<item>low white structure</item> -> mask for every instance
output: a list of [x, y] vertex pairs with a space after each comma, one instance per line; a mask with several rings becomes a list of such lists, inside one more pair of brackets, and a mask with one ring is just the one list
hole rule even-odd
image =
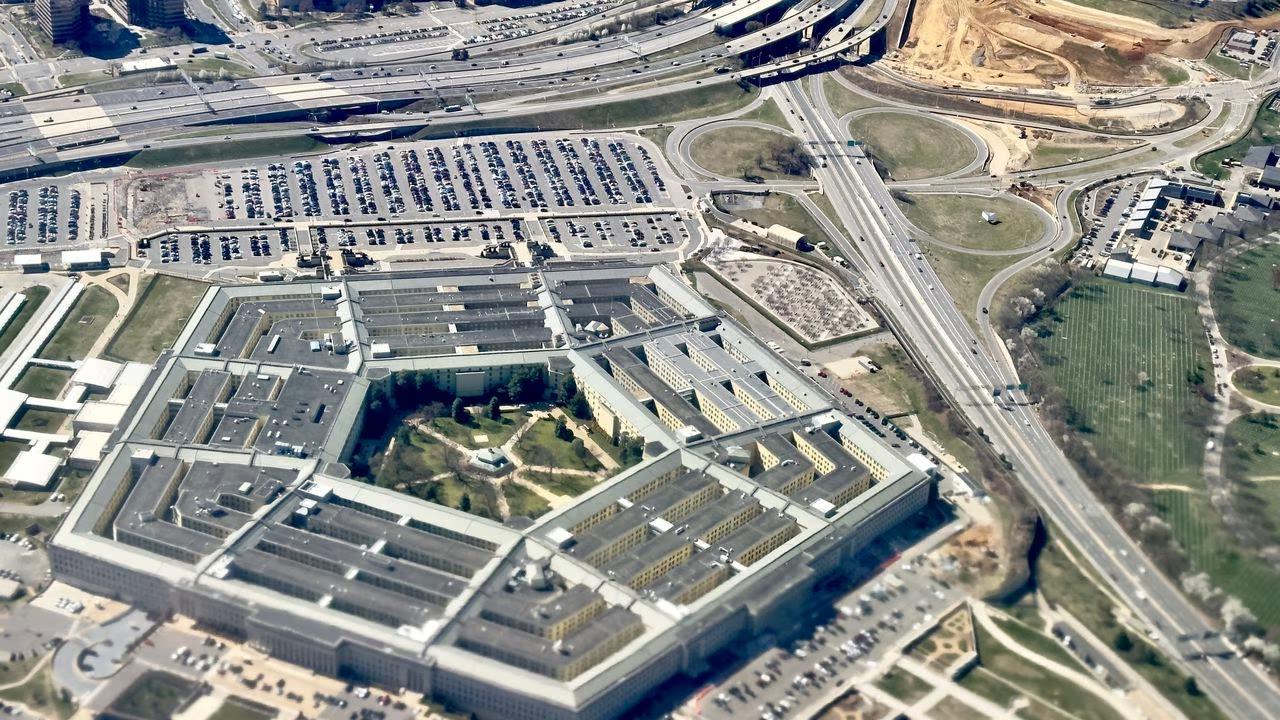
[[998, 217], [996, 213], [992, 211], [982, 211], [981, 216], [983, 220], [989, 224], [994, 224], [998, 223]]
[[49, 487], [62, 461], [57, 457], [33, 451], [28, 450], [19, 453], [4, 474], [3, 480], [10, 485], [20, 489], [29, 489], [42, 490]]
[[70, 270], [83, 269], [96, 269], [104, 266], [104, 252], [100, 249], [88, 249], [86, 250], [66, 250], [61, 253], [61, 262], [64, 267]]
[[1127, 261], [1111, 258], [1106, 263], [1103, 269], [1103, 275], [1110, 278], [1122, 280], [1128, 280], [1131, 274], [1133, 268], [1133, 264]]
[[111, 435], [109, 432], [95, 431], [82, 431], [77, 433], [77, 441], [68, 458], [68, 464], [73, 467], [92, 470], [99, 463], [105, 452], [106, 447]]
[[124, 366], [120, 363], [98, 358], [88, 358], [80, 362], [80, 366], [74, 372], [71, 379], [72, 383], [80, 384], [98, 390], [104, 390], [112, 387], [116, 382]]
[[804, 234], [782, 225], [778, 224], [773, 224], [767, 230], [767, 237], [772, 241], [797, 247], [807, 239]]

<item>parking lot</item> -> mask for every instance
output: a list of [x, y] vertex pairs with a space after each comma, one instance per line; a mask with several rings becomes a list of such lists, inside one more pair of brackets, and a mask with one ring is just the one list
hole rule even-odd
[[1085, 198], [1084, 210], [1091, 223], [1081, 240], [1081, 245], [1075, 258], [1076, 262], [1086, 266], [1091, 262], [1105, 261], [1111, 254], [1123, 233], [1124, 226], [1132, 212], [1146, 177], [1123, 180], [1102, 186]]
[[34, 251], [82, 245], [105, 238], [107, 234], [108, 191], [105, 183], [93, 183], [64, 180], [47, 180], [43, 182], [26, 182], [8, 185], [1, 196], [5, 204], [6, 214], [5, 245], [12, 250]]
[[281, 160], [214, 171], [200, 194], [211, 203], [209, 216], [217, 221], [351, 218], [387, 220], [391, 218], [493, 216], [506, 213], [604, 209], [670, 204], [667, 181], [651, 150], [628, 139], [586, 137], [520, 137], [470, 139], [458, 142], [428, 142], [385, 145], [323, 156]]
[[294, 251], [296, 244], [295, 234], [291, 229], [275, 228], [264, 228], [259, 230], [231, 231], [220, 231], [205, 233], [173, 233], [151, 240], [139, 241], [138, 257], [149, 258], [161, 267], [169, 265], [188, 265], [218, 267], [230, 265], [263, 266], [281, 259], [282, 254]]
[[556, 247], [562, 246], [571, 252], [600, 252], [637, 250], [656, 252], [672, 249], [688, 241], [691, 233], [689, 223], [674, 212], [602, 216], [587, 215], [571, 218], [549, 218], [543, 221], [547, 239]]
[[[776, 720], [791, 716], [807, 716], [802, 710], [826, 697], [833, 688], [844, 687], [855, 676], [876, 672], [885, 659], [894, 660], [893, 653], [928, 627], [965, 596], [963, 589], [950, 581], [956, 571], [950, 562], [934, 553], [899, 559], [885, 566], [861, 586], [835, 600], [835, 617], [816, 625], [812, 634], [766, 652], [701, 694], [696, 706], [697, 717], [719, 720], [754, 718]], [[938, 531], [933, 538], [949, 534], [954, 524]]]

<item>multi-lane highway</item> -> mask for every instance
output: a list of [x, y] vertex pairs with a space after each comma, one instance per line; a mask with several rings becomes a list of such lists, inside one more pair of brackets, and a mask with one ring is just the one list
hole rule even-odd
[[[1099, 503], [1046, 432], [1031, 407], [1002, 403], [991, 391], [1017, 380], [989, 356], [906, 231], [909, 226], [870, 163], [855, 149], [845, 147], [838, 121], [826, 102], [820, 82], [811, 82], [808, 96], [798, 81], [781, 86], [783, 101], [798, 114], [786, 114], [795, 132], [817, 149], [825, 163], [814, 171], [853, 240], [839, 242], [846, 257], [863, 257], [866, 267], [862, 269], [882, 308], [963, 414], [989, 437], [996, 451], [1005, 455], [1042, 510], [1101, 573], [1138, 616], [1144, 619], [1169, 653], [1177, 657], [1215, 643], [1212, 626], [1154, 566]], [[1268, 718], [1280, 707], [1280, 692], [1250, 661], [1234, 657], [1187, 664], [1200, 683], [1231, 716], [1239, 718]]]

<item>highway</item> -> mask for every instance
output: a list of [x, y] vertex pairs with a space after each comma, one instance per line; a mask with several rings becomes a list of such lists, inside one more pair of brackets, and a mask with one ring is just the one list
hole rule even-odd
[[[813, 146], [826, 163], [815, 174], [853, 240], [836, 241], [846, 258], [864, 257], [866, 267], [860, 268], [883, 310], [955, 404], [974, 426], [984, 429], [997, 452], [1004, 454], [1046, 517], [1055, 524], [1157, 636], [1163, 648], [1175, 658], [1202, 647], [1211, 651], [1222, 641], [1201, 641], [1215, 630], [1146, 557], [1096, 499], [1046, 432], [1030, 406], [1001, 404], [993, 398], [992, 389], [1016, 382], [985, 350], [908, 234], [908, 225], [870, 163], [855, 149], [847, 148], [836, 117], [827, 104], [819, 81], [809, 83], [809, 98], [799, 81], [780, 85], [782, 100], [799, 114], [786, 114], [795, 132]], [[1201, 685], [1230, 716], [1237, 718], [1269, 718], [1280, 705], [1280, 691], [1249, 661], [1236, 657], [1185, 663]]]

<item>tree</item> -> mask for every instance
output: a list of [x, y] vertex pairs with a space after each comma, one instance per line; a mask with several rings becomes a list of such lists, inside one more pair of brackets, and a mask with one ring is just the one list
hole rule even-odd
[[1199, 697], [1202, 693], [1195, 678], [1192, 676], [1188, 676], [1184, 682], [1184, 689], [1188, 695], [1195, 697]]
[[467, 424], [470, 420], [470, 415], [462, 401], [461, 398], [455, 398], [452, 405], [451, 412], [451, 416], [454, 421], [460, 424]]
[[495, 421], [501, 419], [501, 413], [500, 404], [497, 397], [493, 396], [490, 400], [487, 406], [487, 414], [488, 418]]
[[775, 167], [784, 173], [791, 175], [800, 176], [809, 174], [813, 164], [813, 158], [797, 141], [785, 139], [781, 139], [769, 145], [770, 159]]
[[1125, 631], [1122, 630], [1118, 633], [1113, 641], [1113, 648], [1120, 653], [1128, 653], [1133, 649], [1134, 645], [1132, 640]]
[[584, 441], [579, 438], [574, 438], [571, 443], [571, 446], [575, 456], [581, 459], [586, 457], [587, 451]]
[[586, 420], [591, 418], [591, 411], [587, 399], [583, 393], [578, 392], [571, 399], [568, 407], [571, 413], [578, 419]]
[[619, 438], [618, 445], [622, 462], [625, 466], [639, 461], [643, 456], [643, 442], [640, 438], [630, 435], [623, 435]]
[[555, 436], [560, 439], [565, 441], [569, 440], [574, 436], [568, 427], [567, 423], [563, 417], [559, 417], [556, 421], [554, 431]]
[[556, 404], [563, 406], [567, 406], [579, 391], [576, 381], [573, 375], [567, 375], [558, 386], [555, 400]]
[[472, 504], [470, 497], [468, 493], [464, 493], [461, 497], [459, 504], [459, 509], [464, 512], [468, 512], [471, 510]]

